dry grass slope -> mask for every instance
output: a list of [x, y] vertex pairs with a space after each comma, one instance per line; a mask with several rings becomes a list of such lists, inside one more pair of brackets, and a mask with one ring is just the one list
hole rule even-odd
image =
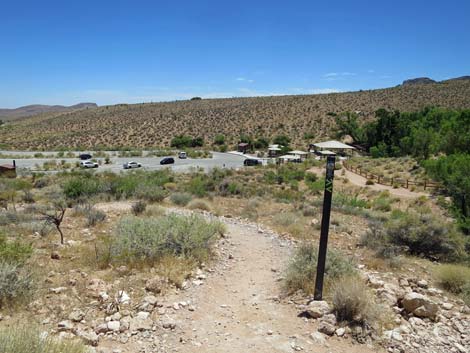
[[334, 124], [334, 118], [331, 113], [339, 113], [345, 111], [359, 111], [362, 119], [371, 119], [378, 108], [412, 111], [428, 106], [438, 106], [452, 108], [470, 108], [470, 81], [454, 81], [444, 83], [406, 86], [375, 90], [332, 94], [268, 97], [219, 99], [207, 99], [196, 101], [184, 101], [149, 104], [117, 105], [60, 114], [45, 114], [18, 121], [0, 129], [0, 140], [4, 148], [38, 149], [65, 148], [93, 148], [134, 147], [147, 148], [168, 146], [172, 137], [179, 134], [204, 137], [207, 142], [212, 143], [216, 134], [224, 134], [230, 144], [235, 143], [239, 136], [244, 133], [254, 136], [272, 137], [278, 134], [288, 134], [292, 139], [294, 144], [300, 147], [305, 145], [304, 134], [308, 133], [318, 138], [328, 137]]

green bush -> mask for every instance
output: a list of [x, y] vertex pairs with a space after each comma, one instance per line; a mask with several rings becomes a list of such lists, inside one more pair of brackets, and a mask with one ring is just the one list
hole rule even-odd
[[81, 197], [87, 197], [92, 195], [97, 194], [102, 191], [102, 186], [97, 179], [93, 177], [75, 176], [65, 182], [63, 186], [63, 191], [66, 197], [72, 199], [77, 199]]
[[397, 211], [392, 214], [391, 219], [383, 223], [380, 222], [372, 223], [369, 230], [363, 238], [363, 244], [372, 248], [376, 248], [390, 244], [396, 246], [395, 250], [401, 251], [405, 250], [414, 255], [422, 255], [428, 258], [449, 261], [454, 261], [460, 259], [464, 256], [465, 252], [464, 248], [465, 240], [462, 234], [458, 232], [452, 224], [448, 224], [443, 220], [438, 218], [429, 212], [425, 213], [418, 213], [414, 211], [409, 211], [406, 213]]
[[168, 192], [162, 187], [148, 184], [144, 184], [138, 186], [135, 192], [135, 197], [151, 202], [161, 202], [168, 196]]
[[71, 341], [55, 339], [51, 336], [45, 336], [39, 328], [15, 325], [10, 327], [5, 327], [0, 330], [0, 352], [5, 353], [85, 353], [89, 350], [81, 343], [77, 341]]
[[185, 216], [170, 214], [166, 216], [151, 218], [126, 217], [120, 220], [117, 226], [116, 236], [112, 238], [110, 248], [110, 257], [112, 262], [133, 263], [155, 263], [165, 256], [176, 256], [195, 260], [201, 262], [210, 257], [212, 246], [216, 240], [224, 231], [223, 225], [218, 221], [206, 221], [203, 217], [195, 215]]
[[194, 195], [199, 197], [203, 197], [207, 195], [209, 189], [209, 185], [206, 176], [196, 175], [195, 177], [191, 178], [186, 188], [188, 192]]
[[436, 278], [438, 283], [445, 289], [450, 292], [461, 296], [464, 301], [470, 306], [470, 268], [466, 266], [462, 265], [445, 264], [438, 267], [435, 273]]
[[190, 202], [192, 198], [191, 194], [187, 193], [178, 192], [176, 193], [171, 194], [170, 199], [173, 203], [179, 206], [185, 206]]
[[25, 267], [21, 266], [21, 265], [0, 260], [0, 308], [1, 308], [14, 302], [23, 300], [29, 296], [33, 289], [34, 283], [32, 273]]
[[23, 263], [31, 256], [33, 249], [31, 245], [27, 244], [17, 241], [8, 241], [5, 236], [0, 234], [0, 261], [3, 261], [11, 263]]
[[[291, 261], [288, 266], [286, 273], [284, 286], [288, 293], [293, 293], [300, 290], [309, 295], [313, 293], [316, 276], [316, 270], [318, 254], [318, 249], [312, 243], [303, 243], [296, 251]], [[327, 256], [326, 260], [325, 277], [326, 283], [329, 284], [341, 277], [355, 274], [356, 272], [352, 261], [339, 252], [334, 250], [329, 250]]]

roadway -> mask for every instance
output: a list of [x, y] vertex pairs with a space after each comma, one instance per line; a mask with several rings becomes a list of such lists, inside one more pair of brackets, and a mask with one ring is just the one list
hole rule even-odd
[[[243, 167], [243, 162], [248, 156], [232, 153], [228, 153], [212, 152], [213, 158], [191, 159], [193, 158], [179, 159], [175, 155], [170, 156], [175, 159], [175, 163], [171, 165], [160, 165], [160, 161], [166, 157], [118, 157], [116, 152], [105, 152], [110, 155], [110, 164], [104, 164], [104, 158], [95, 158], [101, 165], [95, 170], [100, 171], [110, 171], [114, 172], [127, 171], [123, 169], [123, 164], [130, 161], [134, 161], [139, 163], [143, 166], [138, 170], [157, 170], [169, 167], [176, 172], [187, 172], [199, 168], [208, 171], [216, 167], [221, 168], [237, 169]], [[59, 162], [63, 160], [68, 163], [70, 163], [75, 167], [76, 162], [80, 162], [80, 158], [55, 158], [57, 152], [40, 152], [45, 156], [49, 156], [49, 158], [33, 158], [35, 152], [21, 151], [0, 151], [0, 154], [7, 155], [21, 156], [22, 158], [15, 159], [16, 163], [18, 169], [25, 169], [31, 171], [42, 171], [42, 163], [54, 161]], [[0, 158], [0, 164], [12, 164], [12, 159]]]

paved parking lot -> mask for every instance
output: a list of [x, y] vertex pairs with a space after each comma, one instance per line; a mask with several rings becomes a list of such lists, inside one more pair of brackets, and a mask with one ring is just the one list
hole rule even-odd
[[[195, 168], [202, 168], [207, 171], [215, 167], [236, 169], [237, 168], [243, 167], [243, 162], [246, 157], [242, 155], [230, 153], [226, 153], [212, 152], [214, 158], [196, 159], [179, 159], [174, 155], [175, 163], [171, 165], [160, 165], [159, 163], [165, 157], [118, 157], [111, 156], [111, 164], [104, 164], [104, 158], [96, 158], [102, 161], [102, 165], [99, 166], [98, 171], [111, 171], [115, 172], [124, 171], [128, 171], [123, 169], [123, 164], [130, 161], [135, 161], [141, 164], [143, 170], [156, 170], [169, 167], [175, 171], [180, 172], [187, 172]], [[25, 168], [32, 171], [37, 170], [38, 166], [42, 166], [44, 162], [56, 160], [57, 161], [65, 160], [66, 162], [74, 164], [80, 160], [77, 158], [21, 158], [16, 160], [16, 164], [18, 168]], [[35, 152], [15, 151], [0, 151], [4, 155], [28, 156], [32, 156]], [[0, 159], [0, 164], [11, 164], [13, 159]], [[58, 152], [41, 152], [44, 156], [48, 155], [55, 156]]]

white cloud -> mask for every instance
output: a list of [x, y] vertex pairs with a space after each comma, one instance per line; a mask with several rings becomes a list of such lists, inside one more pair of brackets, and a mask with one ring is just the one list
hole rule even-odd
[[252, 83], [254, 82], [254, 80], [245, 78], [243, 77], [239, 77], [235, 79], [237, 80], [235, 81], [238, 81]]
[[351, 76], [355, 76], [358, 74], [351, 72], [331, 72], [323, 75], [324, 78], [330, 79], [342, 77]]

